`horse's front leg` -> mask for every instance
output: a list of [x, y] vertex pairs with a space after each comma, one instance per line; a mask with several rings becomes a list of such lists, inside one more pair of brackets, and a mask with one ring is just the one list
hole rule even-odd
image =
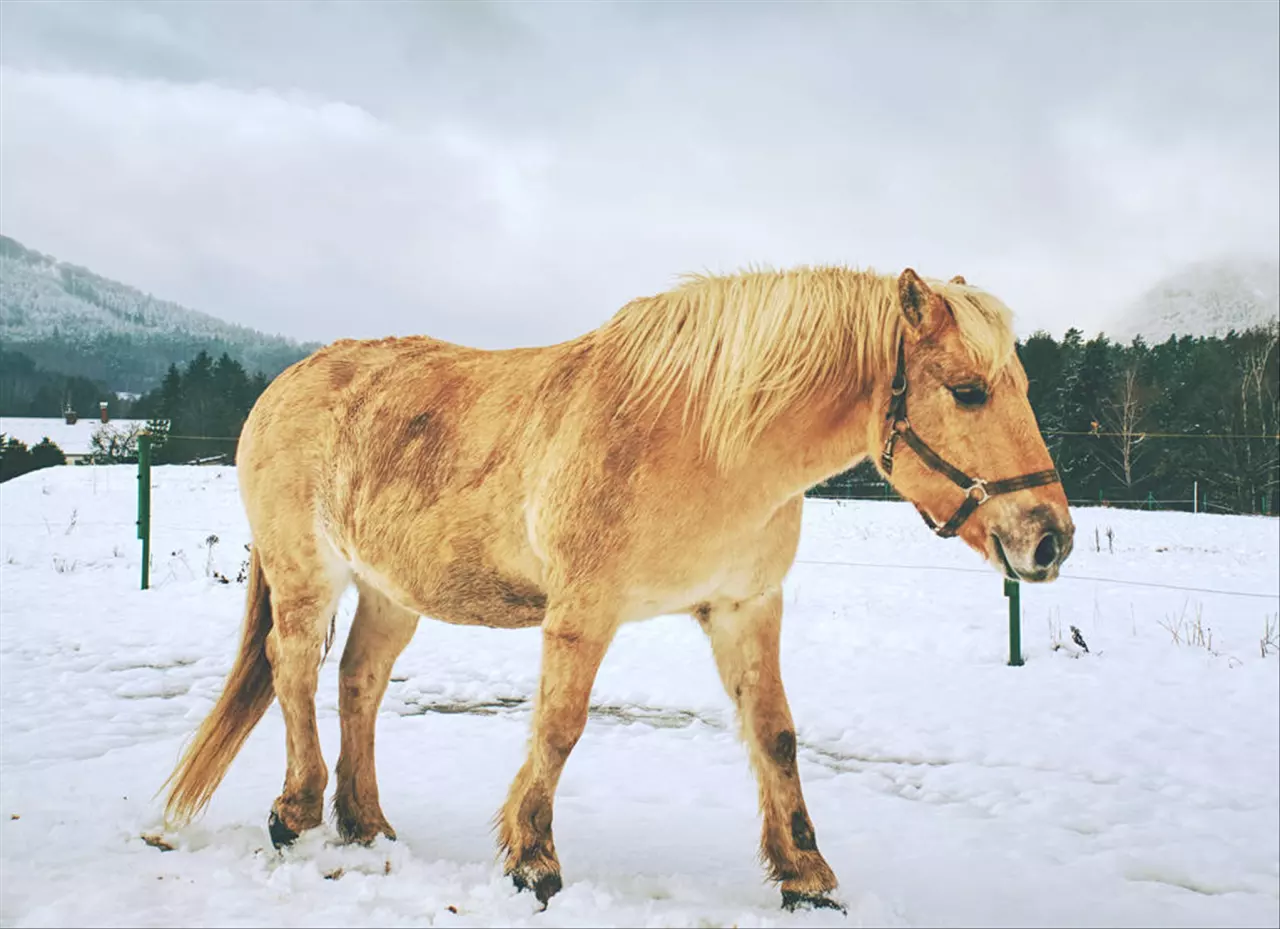
[[612, 617], [590, 608], [550, 605], [543, 626], [543, 649], [539, 688], [535, 701], [532, 733], [527, 758], [511, 787], [506, 803], [499, 816], [499, 842], [505, 854], [505, 870], [520, 890], [531, 889], [544, 905], [562, 886], [551, 828], [555, 790], [566, 760], [585, 728], [592, 684], [617, 626]]
[[744, 601], [725, 600], [700, 605], [694, 614], [710, 638], [720, 676], [738, 711], [740, 725], [758, 781], [763, 824], [762, 852], [770, 868], [770, 879], [780, 882], [784, 907], [791, 909], [801, 906], [844, 908], [829, 895], [838, 886], [835, 876], [817, 848], [815, 832], [805, 807], [797, 765], [795, 732], [780, 674], [779, 644], [782, 609], [781, 591], [773, 590]]

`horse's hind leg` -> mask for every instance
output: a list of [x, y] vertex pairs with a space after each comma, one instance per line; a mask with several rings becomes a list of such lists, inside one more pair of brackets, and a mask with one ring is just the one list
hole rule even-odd
[[375, 732], [377, 712], [385, 692], [394, 663], [417, 630], [418, 615], [398, 605], [376, 590], [358, 581], [360, 598], [340, 666], [341, 751], [337, 767], [337, 786], [334, 803], [337, 828], [345, 841], [368, 844], [380, 833], [394, 840], [396, 834], [385, 818], [380, 807], [375, 764]]
[[312, 541], [305, 552], [290, 552], [288, 557], [272, 557], [268, 549], [262, 550], [263, 567], [271, 588], [273, 625], [266, 641], [266, 653], [272, 669], [273, 685], [286, 725], [287, 770], [282, 792], [272, 807], [268, 830], [276, 848], [291, 843], [301, 832], [319, 825], [323, 818], [323, 797], [329, 775], [320, 748], [316, 722], [315, 695], [326, 635], [346, 579], [323, 562]]
[[717, 666], [725, 687], [738, 709], [741, 727], [757, 777], [763, 821], [762, 852], [769, 865], [771, 879], [781, 883], [784, 907], [809, 906], [841, 908], [828, 894], [836, 888], [835, 876], [818, 850], [814, 831], [804, 802], [797, 768], [795, 733], [780, 674], [779, 643], [782, 610], [781, 593], [775, 590], [743, 602], [726, 601], [703, 605], [694, 613], [710, 638]]

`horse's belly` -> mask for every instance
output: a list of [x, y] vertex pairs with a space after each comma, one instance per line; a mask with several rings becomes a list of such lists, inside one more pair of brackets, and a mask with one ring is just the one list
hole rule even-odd
[[526, 583], [499, 576], [481, 577], [474, 574], [465, 574], [419, 598], [421, 602], [414, 607], [421, 615], [457, 625], [484, 626], [494, 628], [525, 628], [540, 625], [546, 614], [546, 597], [540, 590]]
[[443, 564], [424, 564], [411, 571], [381, 570], [370, 564], [358, 561], [355, 566], [358, 574], [400, 605], [421, 615], [453, 624], [505, 628], [523, 628], [540, 625], [545, 615], [546, 597], [542, 590], [528, 580], [504, 573], [490, 565], [464, 559], [457, 559]]

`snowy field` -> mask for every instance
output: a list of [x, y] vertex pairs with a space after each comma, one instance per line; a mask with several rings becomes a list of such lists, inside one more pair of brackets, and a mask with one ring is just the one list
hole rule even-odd
[[[756, 790], [705, 640], [693, 620], [675, 616], [623, 628], [595, 684], [592, 721], [563, 773], [554, 822], [566, 887], [545, 912], [501, 877], [489, 826], [522, 759], [539, 656], [539, 632], [462, 629], [427, 620], [398, 664], [379, 722], [378, 761], [383, 806], [400, 839], [364, 849], [338, 847], [328, 824], [282, 855], [270, 848], [264, 824], [284, 773], [283, 726], [276, 706], [254, 732], [204, 818], [158, 850], [140, 838], [159, 829], [157, 790], [220, 687], [238, 638], [244, 588], [235, 582], [248, 538], [230, 468], [155, 469], [153, 590], [138, 591], [140, 546], [135, 536], [135, 469], [60, 467], [0, 486], [0, 751], [0, 921], [2, 925], [883, 926], [1280, 926], [1280, 661], [1260, 643], [1277, 619], [1280, 525], [1273, 519], [1078, 509], [1076, 549], [1057, 584], [1023, 587], [1024, 668], [1007, 667], [1007, 612], [999, 578], [958, 542], [935, 540], [907, 504], [808, 502], [801, 552], [787, 583], [782, 664], [800, 739], [800, 767], [819, 844], [838, 876], [848, 912], [784, 913], [757, 860]], [[321, 738], [330, 766], [337, 760], [337, 659], [354, 604], [349, 594], [339, 616], [339, 640], [321, 675]], [[1115, 584], [1111, 579], [1252, 594], [1256, 596]], [[1071, 642], [1076, 625], [1090, 651]]]

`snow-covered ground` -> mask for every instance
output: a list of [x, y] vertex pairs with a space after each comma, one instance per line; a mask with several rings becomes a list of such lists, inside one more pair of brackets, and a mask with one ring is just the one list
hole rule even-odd
[[[754, 783], [702, 634], [690, 618], [670, 617], [623, 628], [595, 685], [592, 719], [561, 780], [554, 823], [566, 887], [545, 912], [501, 877], [489, 825], [522, 758], [539, 652], [539, 632], [467, 629], [426, 621], [397, 666], [379, 725], [378, 763], [383, 805], [400, 838], [368, 849], [339, 848], [328, 825], [281, 856], [267, 842], [266, 813], [284, 775], [283, 727], [276, 707], [255, 731], [203, 819], [176, 837], [169, 853], [143, 843], [161, 822], [155, 793], [219, 689], [236, 645], [244, 589], [235, 581], [248, 537], [230, 468], [157, 468], [154, 473], [154, 589], [139, 592], [133, 468], [63, 468], [38, 472], [0, 486], [0, 923], [7, 925], [584, 925], [609, 926], [913, 925], [1280, 926], [1280, 661], [1259, 642], [1277, 621], [1280, 524], [1261, 518], [1077, 509], [1077, 546], [1061, 582], [1023, 588], [1025, 667], [1007, 667], [1006, 605], [1000, 579], [957, 542], [937, 541], [906, 504], [808, 502], [801, 553], [787, 583], [782, 664], [801, 743], [800, 766], [820, 847], [840, 878], [848, 913], [784, 913], [755, 858], [759, 830]], [[330, 765], [337, 757], [336, 658], [354, 603], [349, 595], [339, 616], [339, 641], [323, 672], [319, 697], [322, 740]], [[1254, 597], [1114, 584], [1084, 577], [1252, 593]], [[1090, 652], [1070, 643], [1076, 625]]]

